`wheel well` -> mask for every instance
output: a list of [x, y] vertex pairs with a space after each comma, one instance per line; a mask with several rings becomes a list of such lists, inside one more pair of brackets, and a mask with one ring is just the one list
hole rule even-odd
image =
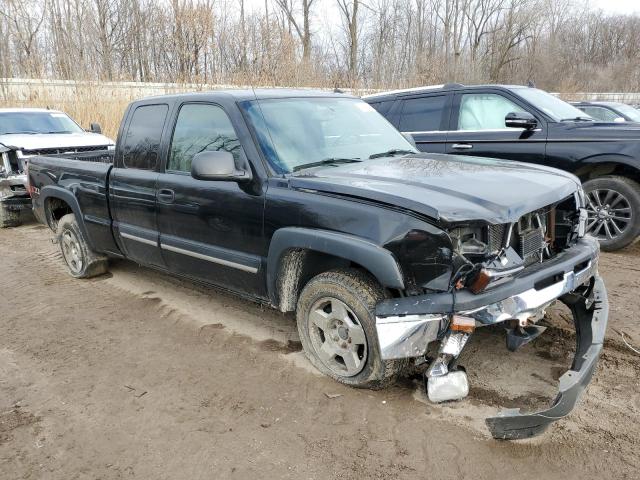
[[65, 215], [74, 212], [71, 208], [68, 203], [61, 199], [53, 197], [48, 197], [45, 202], [45, 217], [48, 225], [53, 231], [57, 230], [58, 221]]
[[305, 285], [315, 276], [323, 272], [338, 268], [357, 268], [371, 274], [368, 270], [356, 263], [340, 257], [329, 254], [307, 249], [295, 248], [286, 251], [282, 256], [278, 270], [277, 289], [278, 308], [283, 312], [295, 311], [298, 298]]
[[585, 165], [578, 169], [574, 174], [579, 177], [582, 182], [585, 182], [592, 179], [610, 175], [616, 175], [628, 178], [640, 183], [640, 170], [621, 163], [611, 162], [607, 163]]

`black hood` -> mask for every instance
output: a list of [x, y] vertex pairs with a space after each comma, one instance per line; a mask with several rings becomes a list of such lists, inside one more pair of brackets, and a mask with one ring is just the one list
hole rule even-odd
[[359, 163], [317, 168], [302, 171], [289, 177], [291, 188], [301, 188], [368, 199], [408, 209], [448, 223], [464, 221], [481, 220], [491, 223], [508, 223], [516, 221], [524, 214], [566, 198], [574, 193], [579, 187], [579, 180], [573, 175], [556, 169], [517, 162], [475, 157], [421, 153], [408, 156], [369, 160]]

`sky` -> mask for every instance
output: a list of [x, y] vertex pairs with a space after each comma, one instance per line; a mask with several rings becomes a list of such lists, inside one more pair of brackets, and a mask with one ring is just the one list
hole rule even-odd
[[605, 11], [611, 13], [621, 13], [625, 14], [634, 13], [640, 13], [640, 0], [591, 0], [592, 5]]
[[[622, 14], [636, 13], [640, 14], [640, 0], [589, 0], [589, 1], [593, 7], [599, 8], [609, 13], [624, 13]], [[264, 8], [264, 0], [245, 0], [247, 5], [254, 8]], [[331, 8], [335, 2], [328, 0], [322, 0], [323, 6]]]

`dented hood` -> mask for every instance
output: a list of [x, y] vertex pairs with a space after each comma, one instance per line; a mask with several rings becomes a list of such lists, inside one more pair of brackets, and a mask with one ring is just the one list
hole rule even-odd
[[420, 153], [407, 156], [368, 160], [358, 163], [315, 168], [301, 171], [289, 177], [291, 188], [300, 188], [366, 199], [408, 209], [447, 223], [476, 220], [482, 220], [492, 223], [508, 223], [516, 221], [524, 214], [566, 198], [574, 193], [579, 187], [579, 180], [571, 174], [552, 168], [516, 162], [476, 157]]

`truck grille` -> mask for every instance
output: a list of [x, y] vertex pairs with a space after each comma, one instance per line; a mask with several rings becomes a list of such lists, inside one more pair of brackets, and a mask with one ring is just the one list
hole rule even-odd
[[509, 238], [509, 246], [513, 248], [521, 257], [527, 266], [533, 263], [542, 261], [543, 257], [543, 252], [547, 245], [545, 239], [549, 209], [542, 209], [523, 215], [518, 221], [513, 224], [508, 224], [490, 225], [488, 229], [488, 235], [487, 242], [489, 249], [492, 253], [498, 252], [501, 248], [505, 247], [507, 229], [512, 229]]
[[544, 231], [540, 228], [524, 232], [519, 235], [519, 254], [524, 260], [526, 265], [541, 261], [542, 249], [543, 251], [545, 245], [544, 238]]
[[506, 224], [498, 224], [496, 225], [490, 225], [489, 227], [488, 244], [489, 248], [492, 253], [499, 251], [503, 246], [505, 239]]

